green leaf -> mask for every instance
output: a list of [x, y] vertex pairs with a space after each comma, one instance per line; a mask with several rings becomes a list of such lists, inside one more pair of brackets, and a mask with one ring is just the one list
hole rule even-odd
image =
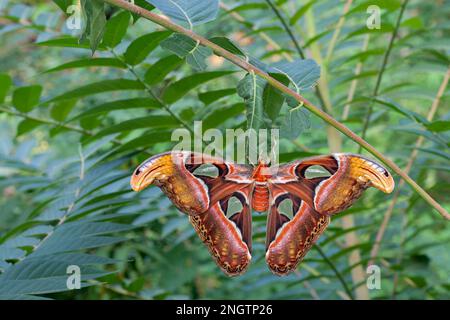
[[5, 100], [5, 98], [9, 90], [12, 85], [12, 81], [11, 77], [7, 74], [0, 74], [0, 103], [3, 103]]
[[252, 2], [254, 3], [244, 3], [236, 6], [232, 8], [229, 12], [240, 12], [253, 10], [262, 9], [267, 9], [268, 7], [266, 3]]
[[206, 105], [208, 105], [219, 100], [224, 97], [232, 95], [236, 93], [236, 89], [234, 88], [228, 88], [230, 89], [225, 89], [210, 91], [199, 93], [198, 98]]
[[[40, 278], [27, 281], [19, 280], [4, 280], [0, 279], [0, 295], [5, 299], [39, 299], [39, 297], [21, 294], [21, 292], [31, 292], [34, 294], [40, 294], [68, 291], [66, 282], [67, 280], [67, 274], [53, 277], [47, 276]], [[82, 268], [82, 280], [88, 280], [87, 275], [90, 273]], [[98, 271], [95, 277], [96, 278], [106, 273], [101, 273]], [[48, 264], [42, 263], [42, 266], [48, 267]], [[32, 269], [28, 269], [24, 272], [32, 272]], [[86, 286], [83, 282], [80, 287], [84, 287]]]
[[[35, 43], [37, 45], [41, 46], [58, 47], [79, 48], [88, 49], [90, 48], [90, 44], [84, 39], [78, 39], [73, 37], [63, 36], [64, 37], [60, 37], [48, 40]], [[106, 48], [100, 44], [97, 48], [97, 50], [105, 50]]]
[[440, 63], [446, 66], [450, 63], [450, 56], [438, 50], [430, 48], [423, 48], [419, 51], [415, 51], [408, 57], [415, 60], [419, 59], [437, 61], [435, 62]]
[[84, 18], [85, 18], [85, 29], [83, 30], [82, 39], [89, 38], [90, 46], [93, 54], [102, 40], [105, 29], [106, 24], [105, 5], [104, 1], [100, 0], [81, 0], [81, 6]]
[[158, 83], [162, 81], [169, 73], [179, 67], [183, 63], [183, 59], [175, 55], [170, 55], [163, 58], [158, 61], [147, 69], [145, 76], [145, 80], [147, 84], [153, 85]]
[[449, 147], [449, 143], [443, 139], [438, 134], [430, 132], [431, 131], [425, 130], [421, 130], [414, 128], [402, 126], [396, 126], [392, 127], [393, 130], [412, 134], [422, 136], [427, 139], [434, 142], [442, 147]]
[[368, 7], [372, 5], [376, 5], [376, 6], [380, 7], [381, 10], [394, 11], [400, 8], [401, 4], [401, 0], [368, 0], [359, 3], [352, 8], [352, 9], [347, 12], [347, 16], [352, 14], [356, 12], [362, 12], [366, 13]]
[[267, 51], [267, 52], [260, 57], [261, 60], [265, 60], [267, 59], [274, 58], [278, 59], [279, 56], [285, 53], [289, 54], [290, 55], [295, 55], [295, 51], [294, 51], [290, 49], [283, 48], [279, 49], [276, 49]]
[[23, 119], [19, 124], [17, 130], [17, 136], [19, 136], [26, 133], [31, 131], [41, 125], [42, 123], [38, 121], [30, 119]]
[[102, 120], [97, 117], [93, 116], [87, 116], [82, 118], [79, 121], [81, 127], [86, 130], [92, 130], [100, 126]]
[[112, 263], [114, 260], [83, 254], [70, 254], [64, 253], [58, 254], [29, 257], [9, 268], [5, 273], [0, 276], [0, 295], [35, 294], [39, 294], [63, 291], [67, 291], [67, 268], [71, 265], [77, 265], [81, 270], [81, 281], [98, 278], [106, 273], [92, 267], [95, 265]]
[[412, 29], [419, 29], [423, 28], [423, 23], [421, 18], [419, 17], [421, 16], [415, 16], [405, 20], [401, 23], [401, 27], [408, 27]]
[[161, 115], [153, 115], [125, 121], [116, 125], [112, 126], [101, 131], [97, 134], [97, 138], [98, 137], [104, 136], [116, 133], [121, 133], [143, 128], [155, 128], [174, 127], [178, 125], [178, 121], [171, 116]]
[[[4, 156], [0, 154], [0, 158], [1, 166], [5, 168], [12, 168], [28, 172], [34, 172], [38, 169], [36, 167], [30, 164], [27, 164], [22, 161], [18, 159], [12, 158], [8, 156]], [[1, 242], [1, 237], [0, 239], [0, 244]], [[1, 183], [0, 183], [1, 186], [3, 184]]]
[[445, 159], [445, 160], [450, 161], [450, 154], [440, 149], [434, 148], [417, 148], [418, 150], [435, 155], [436, 155]]
[[[383, 106], [385, 106], [397, 112], [398, 113], [403, 115], [417, 122], [425, 124], [427, 121], [424, 117], [418, 114], [403, 107], [402, 106], [391, 99], [386, 97], [375, 97], [377, 98], [373, 98], [373, 101]], [[370, 97], [363, 97], [366, 99], [370, 101]]]
[[267, 83], [265, 80], [259, 77], [254, 74], [248, 74], [241, 80], [240, 80], [237, 86], [237, 91], [238, 95], [244, 99], [246, 106], [247, 124], [247, 128], [251, 128], [257, 130], [261, 128], [265, 122], [264, 116], [263, 93], [265, 87]]
[[377, 34], [388, 33], [392, 33], [394, 29], [394, 25], [387, 23], [382, 23], [380, 29], [371, 29], [367, 28], [367, 26], [362, 27], [348, 34], [343, 40], [344, 41], [349, 39], [353, 37], [365, 34]]
[[66, 242], [61, 240], [69, 238], [85, 238], [104, 235], [115, 232], [121, 232], [134, 229], [134, 227], [123, 224], [108, 222], [95, 222], [80, 220], [82, 221], [74, 221], [63, 224], [57, 228], [50, 238], [41, 245], [38, 250], [32, 256], [34, 257], [40, 255], [49, 254], [45, 247], [53, 247], [53, 244], [62, 250], [67, 251], [67, 247], [72, 245], [65, 243], [57, 243], [60, 242]]
[[192, 75], [177, 81], [171, 84], [164, 92], [162, 98], [166, 103], [171, 104], [177, 101], [185, 95], [191, 90], [200, 85], [217, 78], [234, 73], [234, 71], [215, 71], [209, 72], [199, 73]]
[[362, 52], [358, 52], [353, 55], [350, 56], [344, 60], [342, 64], [350, 62], [355, 60], [363, 62], [367, 60], [367, 58], [368, 58], [373, 55], [380, 55], [384, 53], [385, 51], [385, 49], [381, 47], [377, 48], [376, 48], [369, 50], [364, 51]]
[[[154, 6], [149, 3], [145, 0], [134, 0], [134, 4], [149, 11], [152, 11], [154, 8]], [[136, 23], [139, 18], [141, 17], [138, 13], [132, 12], [133, 19], [133, 23]]]
[[300, 7], [290, 19], [289, 23], [290, 23], [291, 26], [297, 23], [300, 18], [309, 10], [316, 0], [311, 0]]
[[156, 143], [167, 142], [171, 141], [172, 130], [164, 130], [158, 129], [156, 130], [149, 131], [132, 140], [125, 143], [117, 149], [118, 153], [127, 151], [131, 150], [135, 150], [139, 148], [147, 148], [155, 145]]
[[349, 82], [355, 79], [360, 79], [369, 78], [377, 75], [378, 74], [378, 70], [369, 70], [361, 72], [358, 74], [351, 74], [345, 77], [341, 80], [339, 84], [343, 84], [347, 82]]
[[217, 108], [206, 117], [203, 121], [203, 129], [205, 130], [211, 128], [215, 128], [222, 124], [226, 121], [235, 117], [243, 113], [247, 106], [243, 103], [238, 103], [230, 106], [222, 106]]
[[304, 158], [318, 155], [321, 153], [313, 152], [300, 151], [296, 151], [294, 152], [284, 153], [280, 153], [280, 162], [288, 162], [299, 159], [300, 158]]
[[161, 104], [157, 100], [150, 98], [132, 98], [134, 99], [115, 100], [117, 101], [108, 102], [94, 107], [83, 112], [72, 119], [71, 121], [82, 118], [91, 116], [95, 116], [117, 110], [124, 110], [140, 108], [151, 109], [157, 109], [162, 108]]
[[333, 29], [328, 29], [326, 30], [321, 32], [310, 38], [306, 40], [303, 46], [303, 49], [305, 49], [307, 48], [324, 37], [325, 36], [333, 31]]
[[61, 9], [64, 13], [67, 13], [67, 8], [72, 5], [73, 5], [73, 0], [53, 0]]
[[284, 62], [276, 64], [273, 69], [282, 74], [286, 75], [295, 87], [296, 91], [298, 92], [306, 90], [309, 90], [316, 84], [320, 77], [320, 68], [314, 60], [310, 59], [304, 60], [298, 60], [291, 62]]
[[38, 301], [45, 300], [52, 300], [49, 298], [42, 297], [30, 295], [16, 294], [0, 294], [0, 300], [40, 300]]
[[78, 68], [91, 67], [108, 67], [123, 68], [121, 69], [127, 68], [125, 64], [119, 60], [115, 58], [91, 58], [87, 59], [82, 59], [69, 62], [50, 69], [45, 71], [45, 73], [49, 73], [59, 71], [70, 69]]
[[182, 0], [146, 0], [149, 2], [174, 21], [178, 23], [182, 23], [189, 26], [191, 28], [196, 25], [205, 23], [215, 19], [217, 15], [219, 7], [219, 0], [192, 0], [188, 1]]
[[48, 102], [55, 102], [70, 99], [77, 98], [81, 98], [86, 96], [93, 95], [106, 92], [122, 90], [142, 90], [145, 88], [143, 84], [135, 80], [123, 79], [114, 79], [112, 80], [105, 80], [89, 84], [72, 90], [68, 92], [64, 93], [49, 100]]
[[450, 129], [450, 121], [441, 120], [437, 120], [425, 125], [428, 130], [434, 132], [442, 132], [449, 131]]
[[[264, 112], [272, 121], [276, 120], [279, 114], [285, 100], [284, 94], [276, 88], [271, 85], [272, 84], [267, 83], [264, 89], [263, 96]], [[285, 85], [289, 85], [289, 80], [286, 76], [277, 74], [272, 74], [273, 77]]]
[[75, 106], [78, 100], [74, 99], [69, 99], [71, 100], [63, 100], [55, 103], [52, 107], [50, 111], [50, 114], [53, 119], [60, 122], [66, 121], [65, 120]]
[[216, 44], [230, 52], [236, 55], [239, 55], [244, 57], [247, 55], [238, 46], [229, 39], [225, 37], [214, 37], [209, 39], [212, 42]]
[[186, 62], [190, 65], [195, 69], [201, 71], [206, 69], [207, 65], [205, 59], [212, 54], [212, 50], [203, 46], [202, 46], [192, 39], [184, 35], [180, 34], [174, 34], [169, 38], [165, 40], [161, 43], [161, 47], [174, 53], [181, 58], [186, 58]]
[[163, 40], [170, 36], [173, 33], [170, 31], [158, 31], [148, 34], [144, 35], [134, 40], [128, 47], [124, 55], [125, 60], [128, 64], [132, 65], [136, 65], [142, 62], [161, 42]]
[[25, 256], [26, 255], [26, 251], [19, 249], [15, 248], [7, 247], [3, 245], [0, 245], [0, 259], [2, 260], [6, 260], [19, 259]]
[[16, 109], [22, 112], [27, 112], [31, 111], [34, 107], [38, 105], [42, 91], [42, 87], [39, 85], [33, 85], [31, 86], [27, 86], [18, 88], [14, 90], [13, 95], [12, 103]]
[[112, 48], [116, 47], [122, 40], [126, 34], [129, 25], [131, 14], [127, 11], [122, 11], [110, 19], [106, 23], [105, 31], [103, 37], [103, 45], [107, 47]]
[[138, 292], [142, 290], [143, 289], [146, 282], [146, 278], [144, 276], [140, 276], [142, 277], [139, 277], [126, 286], [127, 290], [131, 292]]
[[304, 108], [300, 107], [296, 107], [288, 111], [283, 120], [280, 130], [281, 136], [288, 139], [295, 139], [306, 129], [310, 127], [310, 123], [309, 114]]
[[[402, 277], [409, 279], [408, 283], [413, 283], [413, 287], [424, 288], [428, 285], [426, 278], [421, 276], [409, 276], [407, 275]], [[403, 281], [405, 281], [404, 279]]]
[[[0, 247], [7, 247], [12, 248], [27, 247], [34, 246], [41, 241], [37, 238], [25, 236], [21, 235], [14, 238], [8, 240], [3, 243]], [[1, 248], [0, 250], [0, 255], [1, 253]]]

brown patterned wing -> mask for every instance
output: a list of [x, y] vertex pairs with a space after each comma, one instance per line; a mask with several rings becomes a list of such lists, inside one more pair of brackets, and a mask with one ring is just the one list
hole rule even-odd
[[[320, 214], [310, 207], [303, 201], [286, 193], [276, 198], [270, 209], [268, 218], [266, 246], [266, 261], [270, 269], [274, 274], [282, 276], [286, 275], [295, 269], [309, 250], [326, 228], [329, 223], [330, 217], [325, 215]], [[293, 201], [293, 218], [291, 219], [279, 212], [279, 205], [282, 200], [290, 197]]]
[[[284, 189], [283, 190], [300, 198], [308, 204], [313, 209], [320, 213], [330, 215], [340, 212], [348, 208], [360, 197], [364, 190], [370, 187], [374, 187], [386, 193], [390, 193], [394, 188], [395, 183], [389, 172], [382, 166], [374, 161], [359, 155], [347, 154], [335, 154], [328, 156], [320, 156], [298, 161], [279, 167], [277, 173], [270, 182]], [[321, 166], [329, 172], [330, 176], [324, 177], [308, 178], [306, 175], [307, 169], [313, 166]]]
[[[343, 211], [354, 203], [368, 187], [373, 186], [387, 193], [393, 192], [394, 184], [392, 177], [387, 170], [375, 162], [358, 155], [346, 154], [336, 154], [329, 156], [315, 157], [280, 166], [269, 181], [271, 200], [267, 225], [266, 248], [266, 261], [272, 272], [278, 275], [284, 275], [294, 270], [299, 263], [324, 231], [329, 223], [331, 215]], [[293, 214], [292, 219], [281, 213], [279, 209], [281, 202], [286, 199], [292, 200]], [[314, 166], [320, 166], [329, 172], [329, 176], [307, 177], [307, 170]]]
[[180, 211], [189, 214], [198, 214], [207, 210], [210, 205], [210, 200], [207, 188], [202, 180], [194, 176], [190, 170], [188, 170], [187, 162], [190, 158], [190, 154], [183, 152], [169, 152], [156, 155], [144, 161], [134, 172], [130, 182], [131, 186], [134, 191], [140, 191], [153, 184], [161, 188], [161, 189]]
[[[268, 245], [266, 253], [266, 262], [272, 272], [277, 275], [281, 276], [286, 275], [295, 269], [299, 263], [303, 260], [303, 258], [327, 227], [330, 220], [330, 216], [325, 216], [312, 209], [303, 201], [293, 219], [285, 223], [278, 231], [275, 237]], [[270, 212], [272, 219], [277, 219], [276, 216], [281, 214], [274, 210]]]
[[[146, 160], [135, 171], [131, 180], [132, 190], [139, 191], [152, 184], [159, 186], [179, 210], [189, 215], [189, 219], [201, 239], [207, 246], [211, 254], [217, 263], [226, 274], [232, 276], [240, 274], [245, 270], [251, 259], [251, 215], [249, 195], [252, 187], [251, 168], [224, 161], [220, 159], [190, 152], [175, 151], [157, 155]], [[195, 174], [195, 170], [205, 163], [215, 166], [218, 172], [217, 177], [204, 176]], [[232, 197], [238, 198], [243, 208], [227, 218], [227, 211], [229, 202]]]
[[[227, 197], [231, 194], [240, 189], [247, 186], [251, 181], [247, 178], [252, 170], [244, 166], [238, 166], [218, 158], [208, 156], [187, 151], [174, 151], [156, 155], [144, 161], [134, 172], [130, 182], [131, 186], [134, 191], [140, 191], [153, 184], [161, 188], [161, 189], [180, 211], [192, 215], [198, 214], [204, 212], [209, 209], [211, 205], [218, 201]], [[217, 177], [213, 178], [194, 175], [194, 170], [204, 164], [210, 164], [215, 166], [219, 172]]]
[[206, 245], [217, 264], [221, 268], [226, 275], [233, 276], [240, 275], [245, 271], [249, 264], [251, 259], [251, 213], [248, 206], [244, 207], [242, 211], [236, 214], [230, 219], [226, 217], [227, 204], [228, 200], [217, 202], [207, 211], [198, 215], [191, 215], [189, 219], [201, 239]]

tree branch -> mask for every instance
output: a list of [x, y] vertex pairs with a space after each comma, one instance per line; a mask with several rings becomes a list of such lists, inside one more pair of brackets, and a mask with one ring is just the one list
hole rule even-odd
[[94, 136], [94, 133], [90, 131], [77, 126], [71, 125], [53, 120], [49, 119], [46, 119], [30, 115], [26, 113], [20, 112], [7, 107], [1, 106], [0, 107], [0, 112], [8, 113], [8, 114], [35, 121], [45, 124], [47, 124], [52, 125], [56, 127], [60, 127], [68, 130], [77, 132], [87, 136]]
[[299, 44], [294, 35], [291, 29], [277, 8], [272, 2], [271, 0], [265, 0], [269, 6], [270, 6], [274, 13], [275, 13], [282, 24], [285, 30], [291, 39], [298, 53], [302, 59], [306, 59], [302, 49]]

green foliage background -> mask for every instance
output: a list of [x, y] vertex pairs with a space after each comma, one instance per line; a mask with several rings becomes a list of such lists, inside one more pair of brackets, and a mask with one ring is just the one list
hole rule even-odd
[[[195, 120], [202, 120], [204, 128], [246, 128], [250, 122], [255, 127], [281, 127], [283, 139], [280, 145], [280, 157], [283, 162], [311, 155], [329, 153], [330, 134], [322, 121], [296, 105], [258, 78], [255, 98], [242, 89], [249, 75], [183, 36], [174, 35], [151, 22], [97, 0], [91, 2], [81, 1], [88, 15], [83, 36], [66, 27], [67, 16], [61, 11], [72, 1], [3, 1], [0, 15], [0, 299], [178, 299], [348, 299], [347, 286], [355, 299], [365, 297], [354, 288], [365, 290], [365, 278], [355, 279], [354, 269], [361, 268], [365, 271], [375, 239], [389, 205], [396, 202], [375, 262], [381, 267], [381, 289], [367, 292], [371, 299], [449, 299], [450, 233], [447, 222], [406, 186], [401, 188], [398, 200], [371, 189], [350, 209], [336, 216], [319, 242], [321, 251], [312, 249], [295, 274], [280, 278], [271, 274], [264, 263], [265, 214], [254, 214], [254, 249], [252, 265], [244, 275], [233, 279], [222, 275], [187, 220], [156, 187], [136, 195], [129, 189], [129, 178], [136, 165], [150, 155], [169, 150], [175, 143], [170, 141], [172, 129], [191, 126]], [[330, 0], [294, 1], [225, 1], [214, 21], [196, 26], [194, 30], [238, 55], [246, 55], [250, 62], [266, 68], [303, 57], [315, 60], [321, 67], [321, 83], [313, 89], [313, 82], [300, 88], [300, 93], [320, 107], [326, 107], [316, 90], [329, 93], [332, 116], [360, 134], [370, 105], [372, 110], [366, 137], [369, 142], [404, 169], [419, 137], [425, 139], [409, 174], [445, 208], [449, 209], [449, 90], [445, 87], [433, 121], [425, 120], [449, 67], [449, 21], [450, 7], [446, 1], [408, 1], [384, 69], [383, 62], [403, 1], [356, 1], [344, 12], [345, 1]], [[66, 267], [72, 264], [81, 266], [84, 289], [68, 291], [66, 287]], [[373, 3], [381, 8], [381, 30], [368, 30], [366, 8]], [[358, 153], [358, 144], [343, 138], [342, 151]], [[283, 18], [299, 46], [295, 46], [277, 14]], [[353, 218], [354, 228], [344, 227], [342, 221], [345, 216]], [[138, 5], [153, 9], [146, 1], [136, 1]], [[347, 104], [351, 86], [357, 89]], [[360, 260], [355, 262], [351, 256], [359, 252]], [[306, 64], [293, 71], [304, 72]], [[374, 92], [378, 79], [381, 87]]]

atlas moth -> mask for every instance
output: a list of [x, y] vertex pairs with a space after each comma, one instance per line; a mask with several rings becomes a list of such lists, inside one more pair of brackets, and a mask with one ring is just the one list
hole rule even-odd
[[[252, 210], [259, 212], [267, 212], [266, 241], [266, 261], [270, 270], [277, 275], [285, 275], [294, 270], [329, 224], [331, 216], [349, 208], [367, 188], [374, 187], [386, 193], [391, 193], [394, 188], [394, 181], [390, 173], [381, 165], [360, 155], [341, 153], [298, 160], [275, 167], [260, 161], [256, 166], [238, 164], [218, 158], [188, 151], [172, 151], [153, 156], [137, 167], [131, 178], [131, 186], [133, 190], [140, 191], [151, 185], [158, 186], [180, 211], [188, 215], [190, 221], [201, 239], [206, 245], [219, 267], [228, 275], [233, 276], [241, 274], [247, 269], [251, 259], [252, 245]], [[308, 177], [307, 170], [315, 166], [319, 166], [328, 172], [327, 176]], [[198, 173], [197, 169], [204, 165], [213, 166], [217, 172], [214, 176]], [[291, 200], [292, 210], [292, 217], [279, 210], [284, 200]], [[231, 198], [237, 199], [240, 204], [240, 210], [231, 214], [227, 213]]]

